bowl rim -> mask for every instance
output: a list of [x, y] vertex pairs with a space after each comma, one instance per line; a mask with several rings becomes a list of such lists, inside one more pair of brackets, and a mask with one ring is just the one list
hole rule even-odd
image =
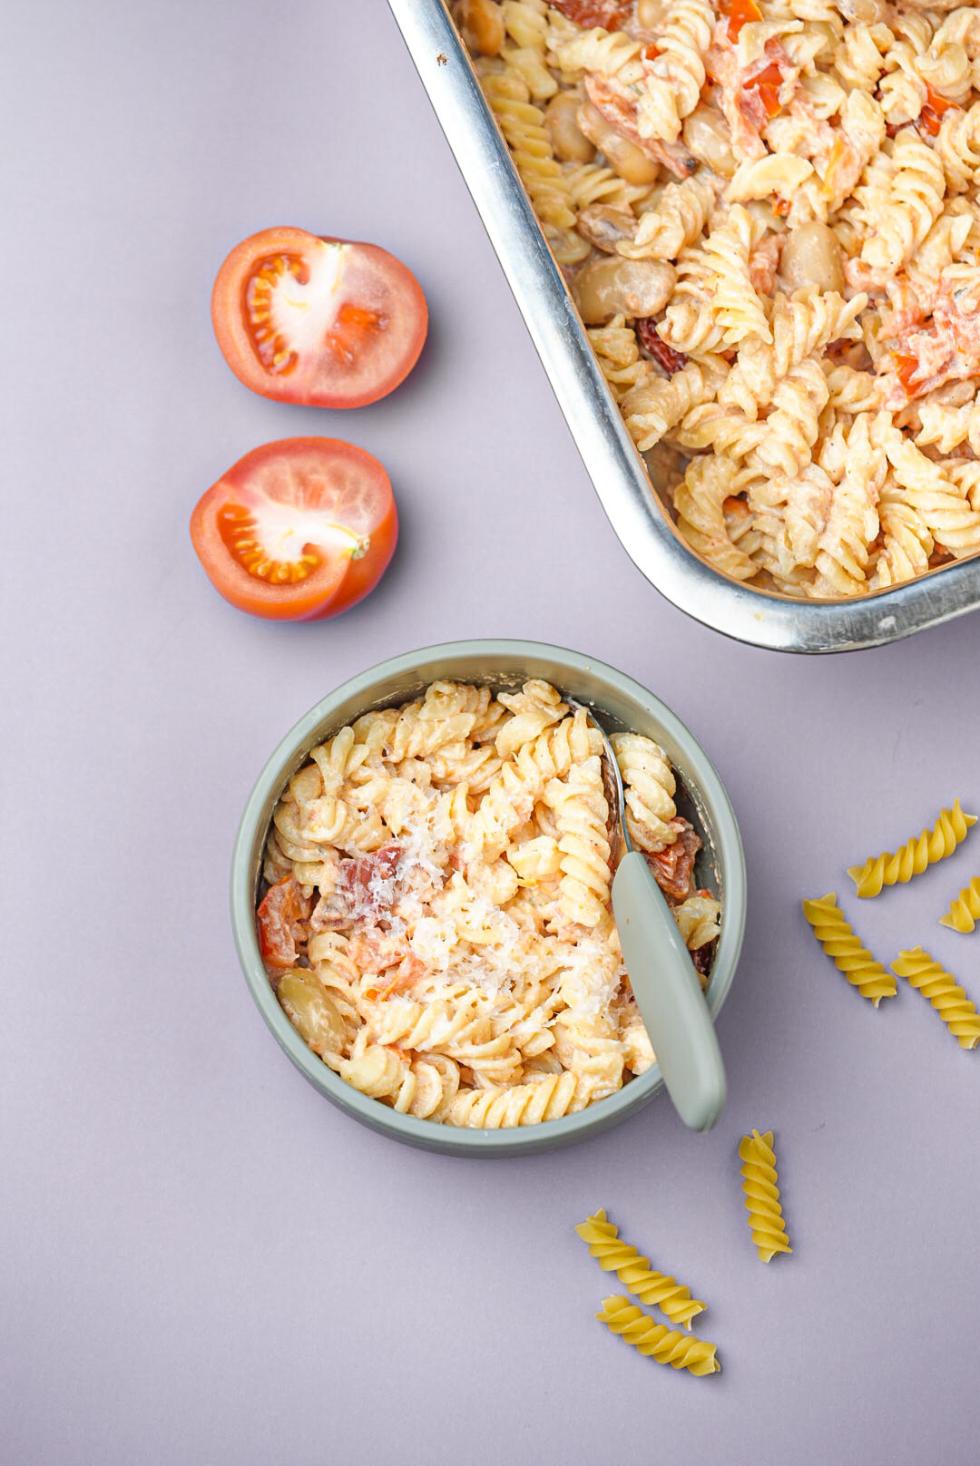
[[[678, 770], [689, 793], [696, 793], [708, 813], [724, 897], [724, 919], [707, 992], [708, 1006], [715, 1020], [729, 993], [743, 942], [746, 911], [746, 870], [741, 839], [732, 804], [717, 771], [693, 734], [655, 694], [634, 679], [601, 660], [573, 650], [542, 642], [497, 638], [484, 638], [429, 645], [389, 658], [348, 679], [317, 701], [289, 730], [266, 761], [246, 802], [235, 839], [231, 868], [231, 919], [236, 951], [251, 995], [268, 1028], [288, 1057], [313, 1086], [352, 1117], [392, 1137], [427, 1149], [460, 1155], [510, 1155], [573, 1142], [626, 1118], [664, 1088], [658, 1064], [612, 1095], [571, 1115], [522, 1127], [488, 1130], [453, 1127], [403, 1114], [355, 1089], [320, 1060], [296, 1032], [275, 996], [259, 952], [255, 926], [255, 879], [273, 808], [284, 787], [338, 707], [355, 699], [378, 706], [379, 684], [412, 673], [422, 687], [437, 674], [426, 675], [426, 664], [490, 657], [513, 667], [516, 676], [527, 661], [544, 660], [574, 674], [587, 674], [641, 705], [684, 754], [685, 767]], [[469, 674], [474, 682], [486, 681], [486, 673]], [[462, 669], [454, 675], [463, 682], [468, 676]]]

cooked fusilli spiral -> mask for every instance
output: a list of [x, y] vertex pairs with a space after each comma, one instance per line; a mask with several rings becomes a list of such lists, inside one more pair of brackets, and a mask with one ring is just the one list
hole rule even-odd
[[[970, 466], [980, 453], [980, 100], [980, 23], [971, 7], [888, 6], [867, 21], [832, 0], [767, 0], [761, 15], [734, 26], [721, 0], [617, 5], [612, 29], [580, 26], [545, 0], [480, 0], [491, 36], [473, 37], [474, 0], [451, 0], [479, 55], [477, 71], [590, 332], [604, 376], [641, 454], [667, 443], [647, 464], [686, 544], [719, 572], [750, 585], [798, 597], [841, 600], [883, 590], [980, 551], [980, 474], [968, 486], [945, 455], [959, 450]], [[825, 443], [848, 418], [880, 414], [874, 449], [888, 452], [887, 475], [874, 455], [834, 472], [825, 460]], [[732, 494], [718, 495], [730, 472], [683, 464], [686, 455], [753, 471]]]
[[976, 821], [976, 816], [964, 813], [958, 798], [952, 807], [942, 809], [934, 825], [922, 831], [920, 835], [907, 841], [895, 853], [885, 852], [870, 858], [864, 864], [849, 867], [848, 872], [855, 884], [857, 896], [866, 899], [876, 897], [884, 887], [909, 882], [914, 876], [922, 874], [929, 866], [950, 857], [963, 841]]
[[651, 1269], [649, 1258], [640, 1255], [636, 1248], [622, 1241], [616, 1226], [608, 1220], [604, 1210], [600, 1210], [574, 1229], [603, 1270], [615, 1273], [630, 1293], [647, 1307], [657, 1307], [673, 1323], [690, 1331], [691, 1321], [706, 1308], [704, 1303], [691, 1297], [690, 1288], [677, 1283], [675, 1279]]
[[973, 1002], [951, 974], [947, 971], [920, 946], [901, 952], [892, 965], [895, 972], [909, 981], [910, 985], [926, 997], [963, 1049], [972, 1050], [980, 1043], [980, 1014]]
[[774, 1256], [792, 1252], [783, 1217], [773, 1143], [772, 1130], [762, 1133], [754, 1130], [740, 1140], [738, 1152], [742, 1165], [743, 1188], [749, 1225], [760, 1260], [768, 1264]]
[[473, 1089], [459, 1092], [451, 1102], [445, 1116], [446, 1123], [459, 1127], [494, 1129], [537, 1123], [562, 1117], [575, 1108], [579, 1081], [574, 1073], [566, 1071], [557, 1074], [545, 1074], [531, 1082], [504, 1088]]

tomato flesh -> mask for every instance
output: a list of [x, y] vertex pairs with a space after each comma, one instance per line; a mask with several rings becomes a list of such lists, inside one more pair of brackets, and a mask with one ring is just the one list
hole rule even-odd
[[295, 964], [298, 954], [296, 942], [302, 939], [304, 924], [311, 912], [313, 902], [305, 896], [292, 876], [288, 876], [270, 887], [257, 909], [257, 931], [261, 955], [267, 966], [279, 970], [287, 970]]
[[281, 228], [259, 232], [234, 248], [220, 267], [212, 297], [212, 317], [218, 344], [235, 374], [252, 390], [279, 400], [330, 407], [353, 407], [374, 401], [395, 389], [415, 365], [426, 337], [428, 316], [425, 298], [417, 281], [404, 264], [378, 246], [315, 236], [299, 229]]
[[746, 23], [757, 22], [762, 19], [762, 13], [754, 0], [731, 0], [731, 4], [727, 8], [723, 7], [723, 13], [727, 14], [728, 24], [728, 36], [731, 41], [736, 41], [742, 28]]
[[237, 608], [272, 619], [320, 619], [340, 613], [368, 594], [379, 581], [393, 553], [397, 537], [397, 511], [388, 476], [378, 460], [354, 445], [326, 438], [295, 438], [267, 444], [244, 456], [202, 496], [191, 518], [191, 536], [196, 551], [215, 588]]

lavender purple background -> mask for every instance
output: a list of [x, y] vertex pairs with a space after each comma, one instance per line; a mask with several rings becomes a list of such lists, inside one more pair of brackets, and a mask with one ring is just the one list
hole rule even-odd
[[[980, 868], [980, 839], [911, 889], [859, 907], [846, 893], [845, 863], [911, 833], [954, 795], [980, 802], [976, 617], [873, 653], [805, 661], [737, 646], [681, 617], [635, 571], [605, 521], [492, 253], [383, 0], [282, 4], [40, 3], [6, 7], [3, 68], [4, 407], [4, 1016], [1, 1030], [0, 1459], [18, 1466], [135, 1463], [570, 1461], [969, 1463], [976, 1459], [980, 1053], [964, 1054], [914, 992], [873, 1012], [822, 959], [799, 916], [798, 898], [835, 888], [881, 958], [922, 940], [980, 993], [980, 943], [934, 924], [952, 893]], [[225, 885], [234, 828], [254, 776], [281, 733], [328, 688], [383, 657], [447, 637], [490, 635], [548, 639], [605, 657], [657, 691], [701, 738], [727, 781], [744, 833], [752, 892], [745, 955], [719, 1029], [731, 1077], [728, 1111], [709, 1137], [685, 1134], [665, 1101], [580, 1149], [496, 1164], [454, 1161], [404, 1149], [360, 1128], [324, 1102], [282, 1058], [249, 1000], [230, 942]], [[276, 222], [382, 242], [406, 258], [428, 291], [434, 327], [422, 366], [391, 400], [349, 416], [279, 407], [247, 392], [226, 369], [210, 333], [208, 291], [223, 253], [243, 235]], [[380, 592], [340, 622], [303, 627], [267, 625], [235, 613], [212, 593], [189, 547], [186, 523], [195, 498], [239, 455], [263, 441], [306, 431], [351, 437], [389, 466], [404, 516], [402, 547]], [[711, 1305], [701, 1331], [720, 1345], [725, 1374], [697, 1381], [641, 1361], [591, 1319], [605, 1283], [570, 1228], [598, 1204]], [[776, 1127], [794, 1257], [762, 1268], [744, 1225], [734, 1145], [751, 1125]]]

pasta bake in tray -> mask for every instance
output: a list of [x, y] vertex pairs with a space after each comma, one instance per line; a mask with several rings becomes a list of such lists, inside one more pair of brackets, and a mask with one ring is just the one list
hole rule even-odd
[[[550, 683], [534, 677], [512, 692], [448, 681], [435, 682], [411, 702], [365, 713], [318, 745], [290, 780], [272, 814], [256, 917], [260, 950], [280, 1004], [299, 1034], [324, 1063], [359, 1091], [408, 1114], [457, 1126], [497, 1128], [556, 1118], [608, 1097], [656, 1062], [624, 969], [610, 902], [610, 852], [599, 733], [582, 708], [573, 712]], [[705, 983], [720, 928], [721, 903], [694, 879], [700, 836], [676, 808], [676, 777], [662, 748], [649, 737], [626, 731], [612, 738], [626, 788], [627, 817], [634, 844], [644, 851]]]
[[892, 587], [980, 550], [980, 9], [878, 0], [557, 0], [453, 0], [450, 8], [556, 260], [564, 274], [631, 436], [669, 498], [678, 529], [691, 548], [722, 573], [752, 586], [810, 600], [851, 598]]

